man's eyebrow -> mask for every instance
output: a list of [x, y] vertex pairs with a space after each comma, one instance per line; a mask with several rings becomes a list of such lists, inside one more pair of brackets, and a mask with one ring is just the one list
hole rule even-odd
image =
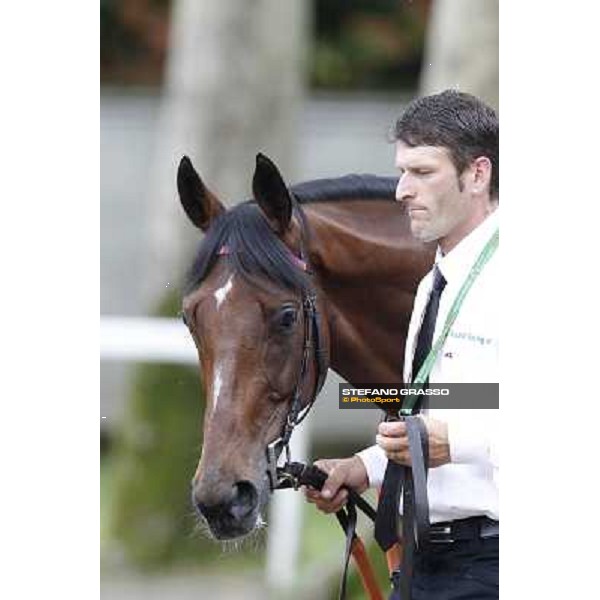
[[425, 169], [431, 169], [435, 168], [435, 164], [428, 162], [415, 161], [414, 163], [402, 166], [396, 164], [395, 166], [398, 171], [402, 172], [407, 171], [411, 171]]

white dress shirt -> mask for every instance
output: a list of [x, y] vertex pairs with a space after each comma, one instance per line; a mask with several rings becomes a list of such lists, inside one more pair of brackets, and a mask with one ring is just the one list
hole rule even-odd
[[[498, 460], [497, 433], [498, 409], [453, 409], [430, 409], [429, 416], [447, 422], [451, 462], [429, 470], [428, 489], [431, 523], [483, 515], [499, 521], [498, 488]], [[429, 379], [431, 383], [498, 382], [498, 323], [500, 295], [497, 249], [477, 278], [468, 293], [432, 368]], [[441, 296], [433, 339], [435, 343], [442, 330], [451, 306], [477, 257], [498, 226], [499, 212], [497, 208], [474, 230], [444, 256], [438, 248], [436, 263], [447, 283]], [[433, 279], [433, 270], [419, 283], [409, 327], [405, 354], [404, 381], [411, 381], [411, 370], [417, 335], [423, 318]], [[365, 465], [371, 487], [381, 486], [388, 460], [382, 449], [376, 445], [357, 453]]]

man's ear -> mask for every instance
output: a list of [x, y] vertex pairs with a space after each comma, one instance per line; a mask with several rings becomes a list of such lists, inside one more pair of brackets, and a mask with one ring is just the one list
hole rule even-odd
[[489, 190], [491, 184], [492, 166], [491, 162], [488, 157], [482, 156], [475, 159], [472, 164], [473, 174], [473, 186], [476, 192], [481, 192], [485, 190]]
[[269, 222], [276, 233], [283, 234], [289, 227], [292, 214], [292, 201], [285, 183], [279, 171], [273, 162], [260, 152], [256, 157], [256, 166], [252, 186], [254, 197]]
[[212, 192], [205, 187], [203, 183], [188, 157], [184, 156], [181, 160], [178, 168], [177, 177], [177, 187], [181, 203], [188, 217], [193, 224], [200, 229], [205, 232], [217, 216], [226, 210], [222, 204]]

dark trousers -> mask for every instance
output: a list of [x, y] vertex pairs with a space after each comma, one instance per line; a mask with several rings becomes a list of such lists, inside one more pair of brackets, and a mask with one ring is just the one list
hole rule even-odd
[[[484, 539], [477, 539], [449, 544], [431, 544], [427, 554], [417, 553], [415, 557], [412, 591], [412, 600], [497, 600], [499, 596], [499, 537]], [[388, 600], [402, 600], [395, 581], [394, 590]]]

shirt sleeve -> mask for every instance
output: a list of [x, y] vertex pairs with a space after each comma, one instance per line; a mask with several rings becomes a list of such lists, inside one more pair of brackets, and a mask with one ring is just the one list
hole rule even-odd
[[381, 486], [387, 465], [387, 458], [383, 450], [379, 446], [375, 445], [361, 451], [356, 454], [362, 461], [366, 469], [370, 488]]
[[[447, 410], [445, 415], [435, 415], [435, 418], [453, 417], [447, 418], [451, 463], [472, 463], [487, 464], [492, 467], [496, 478], [499, 465], [498, 453], [497, 422], [499, 410], [481, 409], [479, 410]], [[377, 444], [355, 453], [362, 461], [366, 470], [370, 488], [381, 487], [383, 480], [388, 460], [383, 450]]]
[[497, 426], [498, 410], [483, 409], [469, 411], [463, 410], [455, 411], [458, 418], [448, 419], [448, 435], [451, 463], [491, 463], [492, 467], [498, 468]]

